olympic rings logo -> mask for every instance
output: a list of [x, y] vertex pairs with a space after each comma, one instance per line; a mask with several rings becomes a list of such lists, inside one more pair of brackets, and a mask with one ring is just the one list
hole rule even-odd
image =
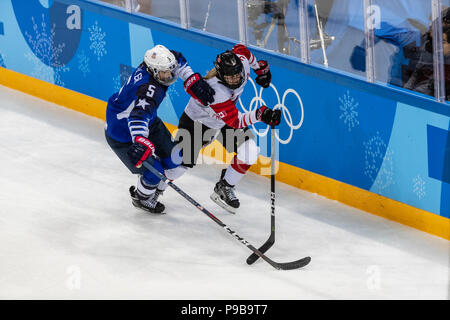
[[[278, 92], [275, 86], [270, 82], [270, 87], [272, 88], [276, 95], [278, 103], [273, 107], [274, 110], [281, 109], [283, 114], [284, 122], [289, 126], [290, 130], [289, 136], [285, 139], [280, 138], [278, 131], [277, 129], [275, 133], [276, 138], [279, 142], [283, 144], [287, 144], [291, 141], [293, 134], [294, 130], [298, 130], [302, 126], [304, 119], [304, 111], [303, 104], [302, 100], [297, 92], [293, 89], [287, 89], [284, 93], [280, 103], [280, 97]], [[239, 102], [244, 112], [255, 110], [263, 105], [267, 105], [262, 97], [263, 88], [261, 86], [258, 94], [257, 88], [252, 78], [249, 78], [250, 83], [253, 85], [255, 96], [251, 99], [248, 110], [244, 106], [240, 98]], [[293, 125], [293, 120], [291, 114], [289, 110], [285, 105], [285, 100], [288, 94], [293, 94], [297, 98], [301, 112], [301, 119], [297, 124]], [[253, 124], [252, 127], [258, 136], [263, 137], [267, 135], [269, 127], [259, 132], [255, 129]]]

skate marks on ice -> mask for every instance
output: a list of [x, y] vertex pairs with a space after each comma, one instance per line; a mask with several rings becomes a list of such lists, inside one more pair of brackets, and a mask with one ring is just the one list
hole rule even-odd
[[[306, 255], [311, 255], [314, 261], [304, 269], [284, 272], [274, 270], [261, 261], [249, 266], [244, 262], [250, 252], [169, 188], [162, 198], [166, 206], [167, 214], [161, 217], [146, 214], [134, 208], [128, 194], [128, 187], [136, 182], [108, 148], [103, 135], [104, 122], [0, 86], [0, 166], [2, 171], [0, 177], [0, 298], [50, 298], [225, 299], [388, 299], [447, 298], [449, 253], [447, 241], [277, 182], [277, 225], [276, 244], [266, 253], [275, 260], [285, 262]], [[270, 233], [270, 179], [249, 173], [235, 189], [242, 204], [235, 216], [231, 215], [208, 199], [224, 165], [201, 165], [191, 170], [176, 183], [251, 243], [262, 244]]]

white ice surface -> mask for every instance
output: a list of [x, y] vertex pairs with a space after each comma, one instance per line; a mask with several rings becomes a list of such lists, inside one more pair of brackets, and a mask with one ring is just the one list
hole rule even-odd
[[[289, 261], [309, 254], [313, 260], [305, 269], [280, 272], [261, 260], [250, 267], [245, 263], [249, 250], [170, 188], [163, 197], [167, 212], [165, 216], [151, 216], [132, 207], [127, 188], [136, 181], [109, 148], [104, 138], [102, 121], [13, 90], [0, 86], [0, 299], [449, 299], [449, 241], [428, 234], [277, 182], [276, 219], [276, 243], [266, 255], [277, 261]], [[200, 165], [175, 182], [240, 235], [257, 247], [268, 238], [270, 225], [269, 204], [269, 179], [249, 173], [236, 189], [242, 205], [237, 215], [229, 215], [208, 198], [223, 165]]]

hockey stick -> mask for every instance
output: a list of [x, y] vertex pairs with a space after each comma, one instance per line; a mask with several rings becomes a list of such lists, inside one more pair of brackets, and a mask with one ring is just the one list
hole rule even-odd
[[206, 31], [206, 28], [210, 13], [211, 3], [212, 5], [212, 0], [210, 0], [208, 4], [207, 11], [206, 16], [205, 14], [205, 19], [203, 27], [203, 29], [201, 30]]
[[160, 179], [167, 183], [171, 187], [178, 193], [220, 226], [224, 228], [227, 232], [252, 251], [257, 255], [263, 259], [273, 267], [279, 270], [288, 270], [297, 269], [306, 266], [310, 262], [311, 258], [309, 257], [305, 257], [299, 260], [294, 261], [285, 263], [278, 263], [272, 260], [259, 251], [247, 241], [230, 228], [210, 212], [173, 183], [166, 177], [157, 170], [150, 164], [144, 160], [143, 165]]
[[[261, 253], [265, 253], [269, 249], [272, 247], [275, 241], [275, 136], [274, 127], [272, 124], [271, 129], [271, 198], [271, 232], [269, 237], [265, 243], [258, 249]], [[254, 253], [247, 258], [247, 264], [251, 265], [260, 257]]]
[[316, 21], [319, 33], [320, 40], [321, 44], [324, 61], [324, 64], [327, 68], [328, 66], [328, 60], [327, 58], [325, 44], [324, 39], [324, 35], [322, 25], [320, 20], [318, 11], [317, 2], [314, 0], [314, 5], [316, 17]]
[[275, 24], [275, 18], [272, 18], [272, 20], [268, 31], [266, 35], [262, 44], [263, 47], [265, 47], [268, 40], [274, 28]]

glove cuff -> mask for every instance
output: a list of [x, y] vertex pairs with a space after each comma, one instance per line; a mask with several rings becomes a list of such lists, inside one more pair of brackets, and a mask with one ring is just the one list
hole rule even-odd
[[258, 75], [263, 75], [268, 73], [269, 71], [269, 67], [267, 62], [263, 60], [259, 60], [261, 61], [258, 61], [259, 68], [255, 70], [255, 73]]
[[188, 77], [184, 83], [184, 88], [186, 91], [196, 82], [200, 80], [200, 74], [198, 73], [193, 73], [189, 78]]
[[257, 108], [256, 114], [256, 118], [258, 121], [262, 121], [262, 116], [264, 112], [264, 111], [268, 109], [267, 106], [264, 105], [262, 106], [258, 109]]

